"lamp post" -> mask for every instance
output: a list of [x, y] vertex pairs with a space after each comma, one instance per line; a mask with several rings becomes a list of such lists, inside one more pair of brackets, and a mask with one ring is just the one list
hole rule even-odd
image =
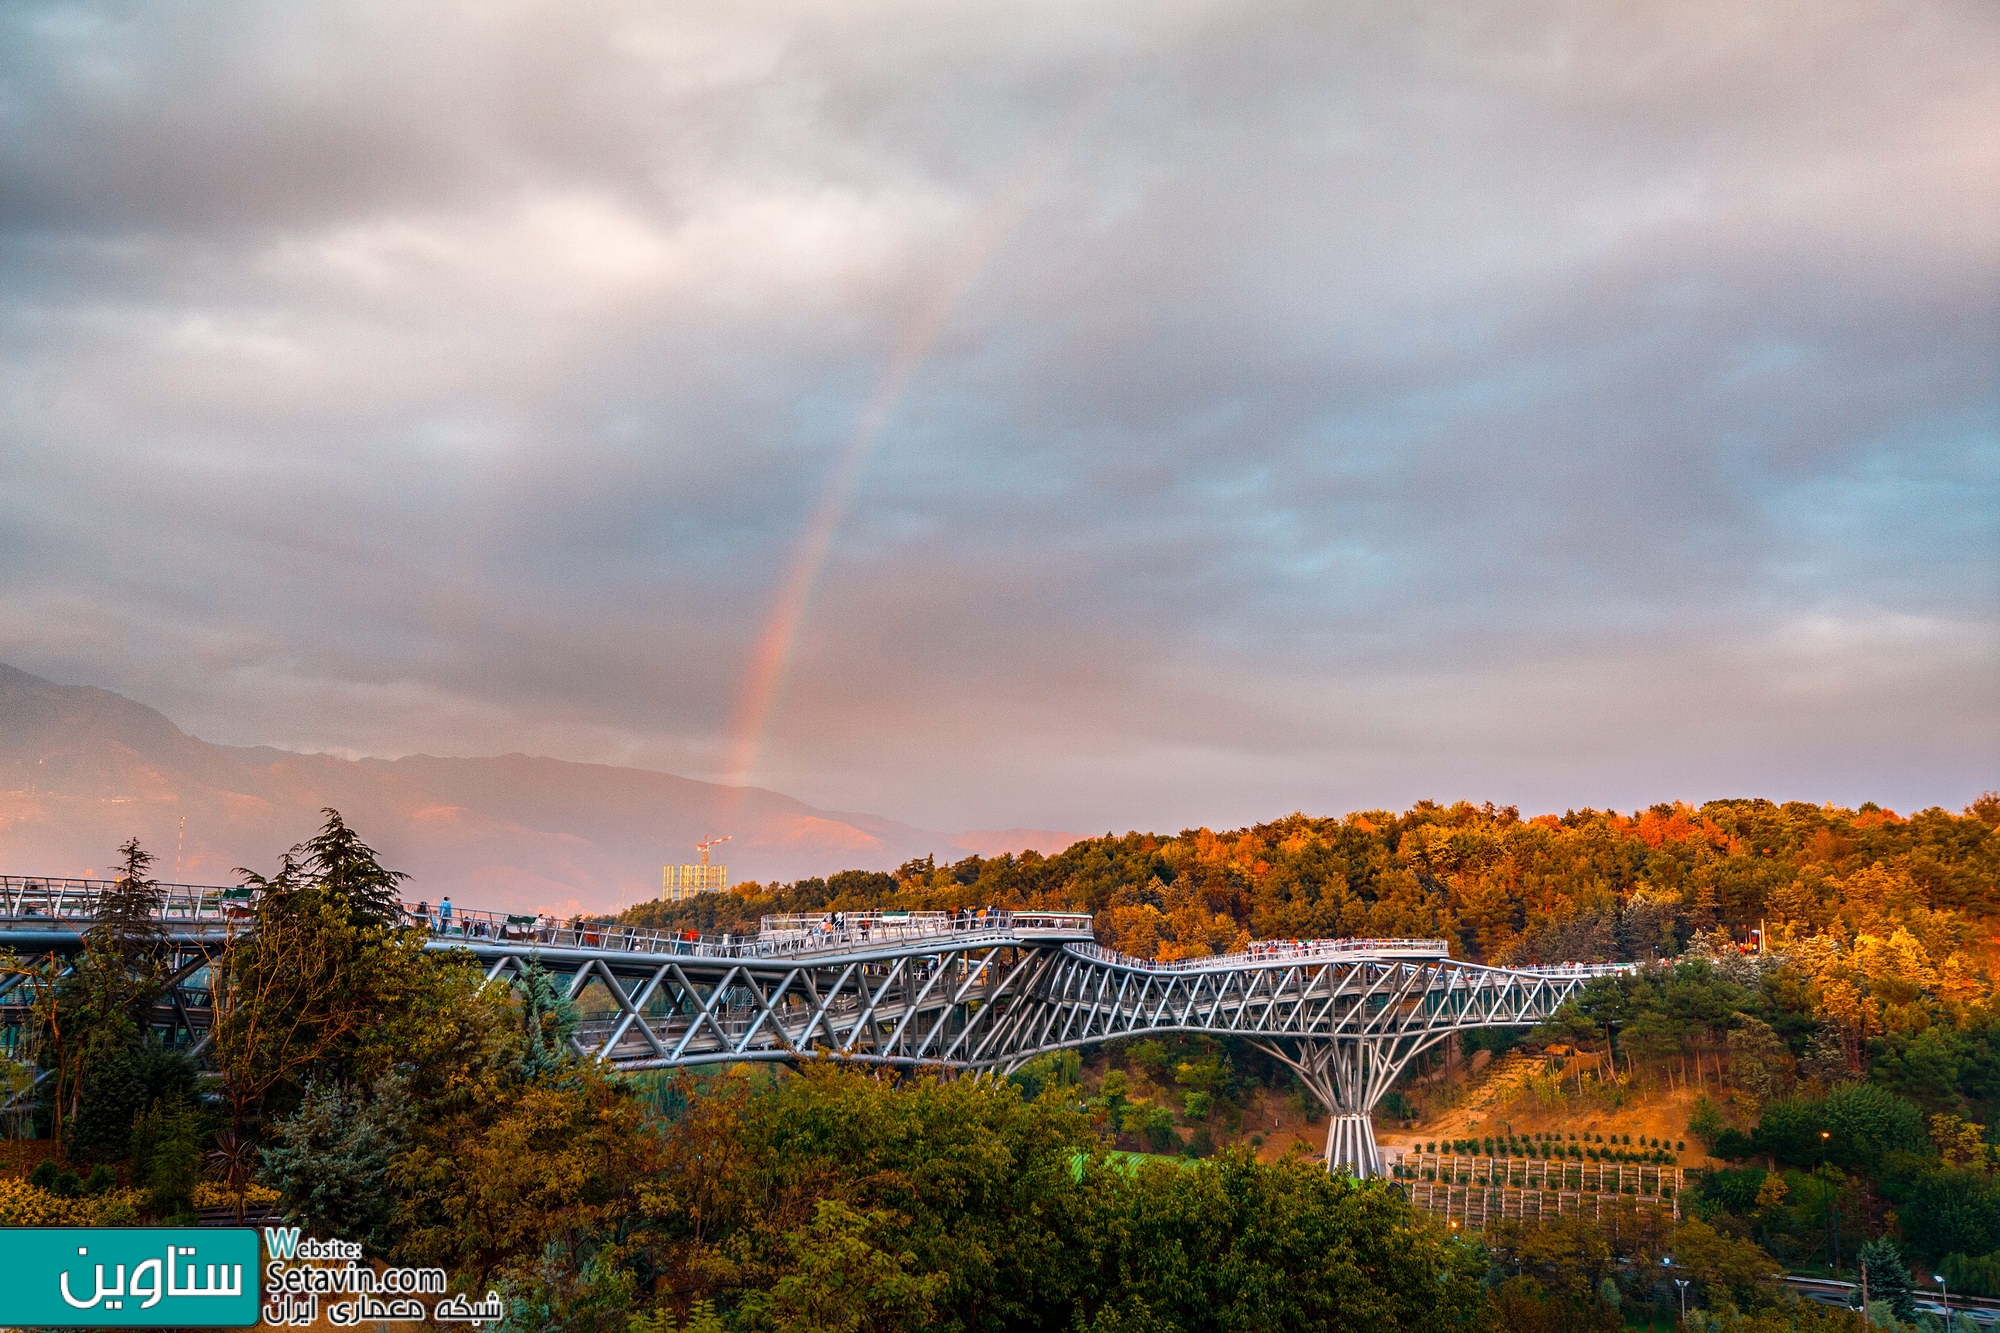
[[1681, 1319], [1684, 1325], [1686, 1312], [1686, 1288], [1689, 1280], [1674, 1275], [1674, 1265], [1671, 1255], [1664, 1255], [1661, 1259], [1662, 1266], [1667, 1270], [1668, 1278], [1678, 1287], [1681, 1313]]
[[1945, 1309], [1945, 1322], [1948, 1329], [1951, 1322], [1948, 1290], [1945, 1276], [1941, 1274], [1933, 1274], [1933, 1280], [1937, 1282], [1940, 1288], [1941, 1302]]

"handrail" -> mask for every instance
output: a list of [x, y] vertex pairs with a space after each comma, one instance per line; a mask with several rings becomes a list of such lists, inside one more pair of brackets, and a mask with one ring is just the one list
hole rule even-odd
[[1620, 975], [1638, 970], [1645, 965], [1637, 962], [1615, 963], [1591, 963], [1574, 962], [1570, 963], [1524, 965], [1505, 968], [1509, 972], [1556, 978], [1568, 978], [1580, 976], [1601, 976]]
[[[58, 877], [0, 876], [0, 917], [16, 919], [94, 920], [99, 896], [115, 887], [116, 881]], [[225, 923], [249, 915], [240, 898], [226, 896], [239, 892], [219, 885], [157, 884], [163, 900], [155, 918], [167, 924], [191, 922]]]
[[1071, 951], [1098, 961], [1150, 971], [1185, 972], [1240, 969], [1245, 967], [1290, 962], [1378, 957], [1443, 959], [1449, 956], [1449, 942], [1442, 939], [1361, 939], [1339, 938], [1332, 939], [1253, 941], [1247, 950], [1221, 955], [1171, 960], [1144, 959], [1120, 953], [1093, 943], [1069, 945]]
[[[1043, 911], [964, 910], [955, 912], [905, 912], [874, 910], [763, 918], [758, 935], [710, 935], [635, 927], [575, 917], [565, 924], [550, 915], [495, 912], [442, 906], [420, 912], [403, 905], [406, 924], [424, 928], [433, 939], [446, 943], [482, 941], [531, 943], [551, 947], [726, 958], [773, 957], [928, 940], [1040, 938], [1090, 938], [1093, 923], [1090, 914]], [[0, 876], [0, 919], [85, 923], [96, 918], [98, 897], [114, 888], [117, 881], [67, 878]], [[217, 886], [159, 884], [163, 902], [154, 917], [164, 923], [206, 923], [220, 926], [249, 919], [252, 909], [239, 890]]]
[[1018, 938], [1090, 938], [1092, 918], [1087, 914], [1025, 911], [975, 913], [863, 911], [762, 918], [758, 935], [675, 933], [586, 920], [565, 924], [548, 921], [529, 928], [512, 925], [505, 914], [455, 911], [449, 919], [433, 914], [430, 923], [433, 938], [519, 940], [550, 946], [720, 958], [766, 958], [929, 941], [1003, 942]]

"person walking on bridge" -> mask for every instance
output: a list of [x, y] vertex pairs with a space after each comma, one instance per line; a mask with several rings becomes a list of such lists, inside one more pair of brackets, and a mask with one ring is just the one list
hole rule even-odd
[[441, 899], [438, 909], [438, 926], [440, 933], [449, 934], [451, 929], [453, 914], [453, 909], [451, 901], [447, 895]]

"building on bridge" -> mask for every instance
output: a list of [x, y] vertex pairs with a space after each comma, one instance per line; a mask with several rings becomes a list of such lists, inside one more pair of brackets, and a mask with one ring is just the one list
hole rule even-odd
[[705, 892], [718, 892], [729, 888], [728, 866], [724, 865], [684, 864], [663, 866], [661, 900], [677, 903]]

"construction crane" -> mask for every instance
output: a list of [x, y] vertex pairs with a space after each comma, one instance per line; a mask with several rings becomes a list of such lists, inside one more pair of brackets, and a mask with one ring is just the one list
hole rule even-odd
[[700, 864], [704, 867], [709, 866], [709, 848], [732, 839], [728, 835], [701, 841], [696, 844], [701, 857]]

